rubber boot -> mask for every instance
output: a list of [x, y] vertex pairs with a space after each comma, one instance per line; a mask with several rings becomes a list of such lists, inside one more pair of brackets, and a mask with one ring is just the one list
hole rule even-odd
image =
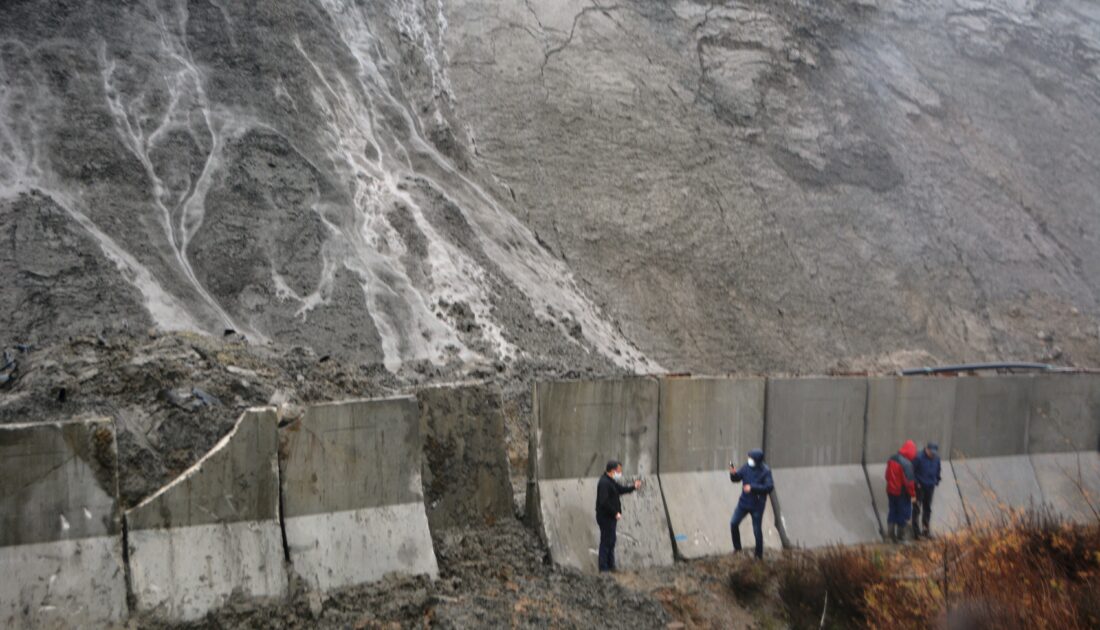
[[921, 531], [919, 523], [912, 523], [912, 540], [917, 541], [921, 538]]
[[890, 542], [895, 543], [899, 543], [897, 532], [897, 525], [892, 523], [888, 523], [888, 534]]

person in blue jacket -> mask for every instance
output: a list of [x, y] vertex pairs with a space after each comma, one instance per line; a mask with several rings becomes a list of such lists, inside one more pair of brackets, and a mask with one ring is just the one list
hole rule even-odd
[[914, 540], [921, 536], [930, 537], [931, 533], [929, 527], [931, 516], [931, 506], [935, 489], [941, 481], [941, 461], [938, 455], [938, 444], [930, 441], [914, 461], [914, 473], [916, 485], [916, 494], [913, 505], [912, 525]]
[[764, 462], [764, 452], [758, 448], [749, 451], [746, 465], [737, 470], [731, 461], [729, 472], [731, 482], [740, 483], [742, 491], [739, 501], [730, 521], [731, 535], [735, 553], [742, 550], [739, 525], [746, 516], [751, 516], [755, 543], [755, 557], [759, 559], [763, 557], [764, 544], [762, 526], [763, 517], [768, 495], [774, 490], [774, 484], [770, 469]]

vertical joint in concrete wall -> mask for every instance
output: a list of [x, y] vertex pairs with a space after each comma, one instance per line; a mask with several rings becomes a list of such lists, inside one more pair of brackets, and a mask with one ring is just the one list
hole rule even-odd
[[877, 505], [876, 496], [867, 466], [868, 462], [868, 437], [869, 425], [871, 384], [869, 378], [866, 382], [863, 421], [863, 441], [861, 461], [861, 465], [867, 484], [875, 517], [878, 524], [879, 534], [885, 541], [887, 537], [886, 529], [883, 525], [880, 514], [881, 510], [879, 505]]
[[[683, 560], [684, 557], [677, 544], [676, 537], [676, 532], [673, 525], [663, 484], [662, 483], [660, 490], [661, 501], [664, 512], [670, 540], [669, 541], [672, 548], [674, 560]], [[662, 398], [664, 387], [658, 387], [657, 404], [658, 409], [657, 424], [658, 437], [661, 435], [661, 429], [662, 415], [660, 411], [662, 408]], [[659, 479], [661, 471], [661, 456], [662, 440], [658, 438], [656, 445], [657, 458], [656, 456], [657, 465], [655, 472]]]
[[538, 431], [540, 430], [540, 417], [538, 383], [533, 383], [531, 392], [532, 402], [528, 436], [528, 472], [526, 484], [525, 503], [525, 517], [528, 527], [532, 528], [538, 533], [544, 544], [546, 544], [545, 534], [543, 530], [539, 512], [537, 450]]
[[[772, 378], [765, 378], [765, 391], [763, 407], [763, 436], [761, 441], [766, 461], [771, 461], [771, 446], [768, 441], [770, 416], [771, 412], [769, 401], [771, 397], [769, 391], [772, 386]], [[782, 548], [789, 549], [794, 547], [787, 533], [777, 492], [773, 491], [769, 498], [776, 528], [780, 537]]]

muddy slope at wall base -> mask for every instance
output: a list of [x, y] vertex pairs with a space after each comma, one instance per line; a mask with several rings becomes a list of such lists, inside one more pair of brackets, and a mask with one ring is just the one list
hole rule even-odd
[[388, 579], [375, 584], [345, 589], [320, 597], [298, 586], [288, 603], [267, 603], [239, 600], [197, 622], [189, 624], [164, 624], [147, 617], [133, 621], [138, 627], [162, 630], [217, 628], [228, 630], [322, 628], [436, 627], [445, 628], [491, 627], [537, 627], [588, 628], [597, 626], [623, 628], [663, 628], [671, 619], [655, 598], [624, 588], [613, 580], [561, 569], [549, 563], [545, 550], [534, 534], [514, 519], [489, 527], [473, 529], [452, 529], [434, 537], [441, 577], [434, 582], [424, 578]]

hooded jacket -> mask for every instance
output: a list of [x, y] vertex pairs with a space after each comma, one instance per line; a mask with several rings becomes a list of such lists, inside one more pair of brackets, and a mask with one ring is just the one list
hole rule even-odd
[[915, 497], [915, 478], [913, 462], [916, 456], [916, 444], [911, 440], [907, 440], [895, 455], [891, 456], [887, 464], [885, 476], [888, 496], [902, 496]]
[[763, 510], [766, 505], [767, 497], [774, 489], [774, 483], [770, 469], [764, 462], [764, 452], [758, 448], [749, 451], [748, 456], [754, 460], [755, 466], [749, 466], [747, 463], [735, 472], [730, 472], [730, 480], [741, 485], [749, 484], [752, 490], [748, 493], [742, 492], [737, 506], [749, 512]]
[[923, 449], [918, 455], [914, 462], [915, 476], [917, 484], [922, 487], [931, 488], [938, 486], [941, 481], [941, 461], [938, 455], [934, 453], [930, 458]]

